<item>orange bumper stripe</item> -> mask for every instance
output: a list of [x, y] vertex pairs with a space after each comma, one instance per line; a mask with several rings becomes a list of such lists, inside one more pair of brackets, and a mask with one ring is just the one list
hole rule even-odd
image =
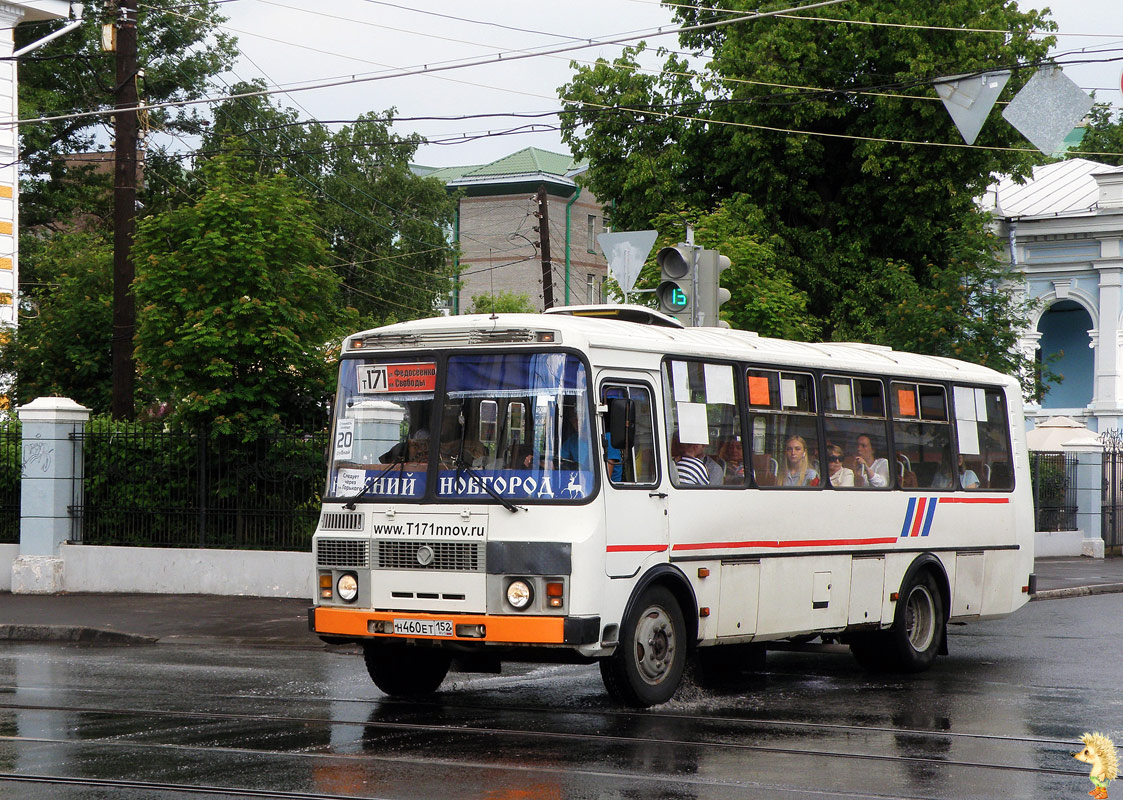
[[[314, 629], [317, 634], [380, 638], [424, 638], [443, 641], [548, 644], [564, 644], [564, 617], [524, 617], [489, 615], [423, 613], [413, 612], [374, 612], [365, 610], [316, 607], [314, 617]], [[391, 621], [395, 619], [450, 620], [456, 625], [484, 625], [486, 637], [400, 636], [370, 633], [369, 622], [379, 620]]]

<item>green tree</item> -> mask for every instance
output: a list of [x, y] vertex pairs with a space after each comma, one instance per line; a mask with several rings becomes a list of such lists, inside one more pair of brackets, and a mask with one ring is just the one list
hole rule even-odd
[[170, 402], [174, 420], [185, 427], [208, 426], [225, 433], [246, 433], [288, 423], [300, 423], [321, 412], [334, 387], [330, 350], [343, 333], [357, 326], [355, 314], [341, 311], [339, 279], [327, 265], [327, 244], [305, 221], [313, 210], [304, 193], [285, 175], [258, 177], [247, 162], [235, 154], [210, 159], [203, 169], [205, 188], [197, 202], [157, 214], [138, 223], [135, 248], [138, 319], [135, 354], [142, 383], [153, 399]]
[[[819, 334], [819, 323], [807, 310], [807, 294], [796, 288], [789, 273], [780, 266], [775, 247], [782, 246], [768, 231], [757, 210], [742, 196], [721, 202], [712, 212], [683, 211], [662, 213], [655, 218], [654, 225], [662, 233], [653, 253], [682, 239], [673, 231], [681, 231], [685, 222], [690, 222], [694, 228], [696, 245], [717, 250], [731, 259], [730, 268], [721, 274], [720, 284], [731, 291], [731, 298], [721, 307], [722, 318], [735, 328], [755, 331], [763, 335], [803, 341], [813, 341]], [[653, 288], [661, 277], [653, 258], [641, 273], [640, 284]]]
[[1123, 165], [1123, 112], [1116, 112], [1110, 105], [1098, 104], [1093, 107], [1083, 140], [1075, 150], [1069, 151], [1067, 157], [1078, 157], [1101, 163], [1117, 166]]
[[[1004, 67], [1016, 68], [1003, 99], [1016, 92], [1046, 55], [1052, 39], [1033, 38], [1030, 32], [1051, 26], [1038, 12], [1022, 12], [1006, 0], [949, 0], [938, 5], [915, 0], [870, 0], [831, 7], [832, 22], [793, 18], [771, 18], [690, 32], [680, 38], [684, 48], [713, 55], [703, 70], [694, 70], [672, 56], [659, 76], [637, 71], [639, 47], [611, 63], [578, 67], [571, 82], [559, 90], [565, 104], [563, 135], [578, 157], [591, 160], [587, 183], [603, 201], [614, 200], [614, 223], [621, 228], [644, 228], [670, 204], [712, 212], [722, 201], [734, 201], [741, 214], [761, 220], [775, 259], [768, 272], [789, 274], [794, 288], [805, 293], [807, 310], [824, 337], [935, 349], [933, 339], [905, 335], [898, 319], [902, 298], [916, 307], [921, 299], [944, 294], [957, 274], [967, 295], [958, 306], [984, 315], [981, 323], [910, 316], [916, 324], [942, 329], [940, 349], [982, 357], [986, 342], [974, 342], [978, 329], [1006, 330], [1018, 323], [1018, 300], [988, 279], [986, 239], [967, 233], [982, 226], [974, 203], [994, 174], [1025, 174], [1036, 160], [1015, 130], [995, 115], [984, 127], [976, 148], [966, 148], [930, 84], [938, 76]], [[714, 0], [676, 9], [685, 25], [723, 18]], [[1000, 365], [1001, 336], [992, 336], [985, 362]], [[1005, 33], [968, 33], [971, 27]], [[1023, 366], [1016, 354], [1009, 370]], [[722, 8], [749, 6], [724, 2]]]
[[[236, 41], [217, 27], [226, 19], [218, 13], [219, 4], [208, 0], [187, 7], [177, 0], [152, 0], [141, 5], [137, 15], [138, 40], [139, 94], [142, 102], [153, 103], [199, 99], [210, 93], [209, 80], [232, 66], [237, 53]], [[106, 216], [111, 202], [109, 176], [89, 168], [68, 166], [64, 157], [93, 150], [109, 119], [104, 117], [80, 117], [20, 126], [21, 228], [65, 224], [75, 209]], [[28, 118], [112, 107], [115, 78], [115, 53], [101, 51], [101, 26], [118, 18], [103, 2], [86, 3], [84, 25], [20, 60], [19, 117]], [[146, 126], [175, 135], [200, 134], [206, 119], [194, 106], [153, 110], [145, 115]], [[17, 48], [42, 37], [65, 22], [19, 25], [14, 33]]]
[[502, 291], [494, 294], [485, 294], [473, 295], [471, 313], [481, 314], [488, 313], [535, 313], [536, 309], [530, 300], [529, 296], [508, 291]]
[[[452, 286], [450, 230], [456, 203], [440, 181], [415, 174], [410, 164], [422, 139], [416, 135], [402, 137], [391, 131], [394, 110], [365, 114], [334, 133], [318, 123], [305, 120], [292, 108], [279, 108], [267, 97], [229, 99], [216, 107], [214, 129], [204, 138], [203, 159], [233, 149], [243, 154], [259, 174], [286, 173], [312, 196], [316, 213], [309, 219], [329, 240], [335, 270], [342, 280], [345, 303], [359, 310], [365, 327], [431, 315]], [[261, 83], [233, 86], [232, 94], [263, 88]]]
[[97, 412], [109, 410], [111, 371], [110, 349], [112, 326], [112, 243], [98, 230], [66, 232], [27, 240], [20, 257], [36, 265], [38, 273], [50, 276], [50, 285], [39, 287], [36, 301], [21, 308], [20, 325], [0, 345], [0, 361], [15, 377], [13, 404], [28, 402], [38, 396], [57, 395], [69, 397]]

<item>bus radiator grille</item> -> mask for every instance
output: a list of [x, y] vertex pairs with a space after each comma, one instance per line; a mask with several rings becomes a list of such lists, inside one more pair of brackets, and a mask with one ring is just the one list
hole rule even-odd
[[[387, 569], [435, 570], [465, 572], [482, 572], [484, 568], [484, 545], [480, 543], [422, 541], [376, 541], [376, 569]], [[428, 552], [418, 556], [422, 547], [428, 548], [432, 555], [430, 562]]]
[[360, 513], [346, 513], [326, 512], [321, 515], [320, 526], [321, 530], [352, 531], [361, 531], [363, 527], [363, 515]]
[[343, 539], [319, 539], [317, 545], [317, 567], [328, 567], [365, 568], [369, 566], [369, 544], [368, 540]]

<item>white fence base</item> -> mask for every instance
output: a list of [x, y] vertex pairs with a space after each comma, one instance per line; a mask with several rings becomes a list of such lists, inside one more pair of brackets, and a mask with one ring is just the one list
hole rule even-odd
[[[315, 580], [312, 553], [291, 552], [65, 545], [60, 546], [60, 558], [54, 560], [61, 563], [58, 586], [50, 591], [120, 593], [191, 594], [270, 597], [312, 598], [314, 592]], [[12, 582], [18, 567], [18, 546], [0, 546], [0, 575], [8, 578], [7, 587], [0, 576], [0, 590], [22, 591]]]

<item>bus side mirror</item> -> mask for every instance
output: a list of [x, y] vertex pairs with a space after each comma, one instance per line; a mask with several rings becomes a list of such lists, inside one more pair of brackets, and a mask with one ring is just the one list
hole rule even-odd
[[633, 447], [635, 426], [635, 401], [625, 398], [609, 398], [608, 403], [608, 425], [609, 441], [611, 446], [623, 452], [629, 451]]

